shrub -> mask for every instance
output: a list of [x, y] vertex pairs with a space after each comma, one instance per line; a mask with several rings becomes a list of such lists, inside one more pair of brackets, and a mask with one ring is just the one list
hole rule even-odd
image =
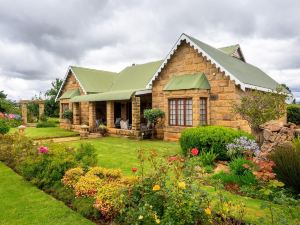
[[108, 132], [108, 128], [103, 124], [100, 124], [98, 128], [99, 131], [102, 136], [106, 136]]
[[292, 104], [287, 106], [287, 121], [293, 123], [298, 124], [296, 125], [300, 125], [300, 105], [298, 104]]
[[85, 143], [87, 144], [81, 144], [79, 148], [77, 148], [76, 153], [76, 160], [81, 163], [79, 164], [84, 168], [86, 168], [91, 166], [95, 166], [97, 163], [97, 156], [95, 147], [91, 144], [89, 143]]
[[276, 174], [278, 179], [285, 183], [285, 185], [292, 188], [298, 193], [300, 193], [300, 151], [299, 144], [295, 143], [292, 145], [293, 144], [288, 144], [280, 146], [277, 147], [271, 155], [271, 159], [274, 161], [275, 165], [273, 169]]
[[39, 122], [47, 122], [48, 121], [48, 117], [44, 114], [43, 114], [39, 116]]
[[253, 166], [251, 161], [243, 158], [237, 158], [235, 159], [229, 163], [229, 167], [232, 173], [236, 175], [242, 176], [249, 172], [251, 172], [251, 167]]
[[10, 129], [9, 125], [8, 124], [5, 120], [1, 119], [0, 120], [0, 134], [3, 134], [1, 135], [8, 133]]
[[67, 111], [66, 109], [63, 113], [63, 118], [68, 119], [70, 121], [72, 121], [73, 117], [73, 112], [72, 111], [67, 109]]
[[240, 186], [255, 184], [256, 182], [255, 176], [250, 172], [248, 172], [243, 175], [242, 176], [231, 173], [226, 173], [222, 171], [212, 176], [213, 179], [219, 180], [224, 184], [237, 184]]
[[218, 155], [213, 152], [213, 150], [210, 150], [206, 152], [204, 151], [202, 151], [199, 155], [199, 159], [201, 163], [202, 166], [208, 166], [213, 165], [214, 162]]
[[9, 126], [10, 127], [14, 128], [19, 126], [22, 125], [22, 120], [20, 119], [13, 118], [15, 119], [7, 119], [6, 121]]
[[52, 127], [56, 127], [57, 126], [55, 122], [50, 121], [46, 121], [44, 122], [43, 120], [42, 122], [38, 122], [36, 126], [36, 128], [41, 128]]
[[35, 147], [33, 141], [26, 137], [22, 136], [21, 136], [17, 133], [14, 134], [0, 135], [0, 161], [2, 161], [7, 165], [15, 170], [17, 165], [28, 157], [32, 157], [31, 156], [36, 154], [37, 151], [36, 146]]
[[74, 188], [75, 184], [79, 181], [80, 177], [84, 174], [84, 170], [80, 167], [75, 167], [77, 168], [73, 168], [67, 171], [66, 172], [62, 180], [63, 185], [67, 186], [68, 187]]
[[226, 146], [227, 150], [227, 154], [229, 158], [234, 159], [232, 158], [242, 157], [244, 156], [251, 157], [259, 154], [259, 147], [255, 140], [248, 139], [248, 138], [243, 136], [233, 140], [233, 143], [227, 144]]
[[93, 208], [93, 204], [95, 200], [96, 199], [88, 197], [86, 198], [75, 198], [72, 203], [72, 207], [79, 213], [83, 216], [90, 218], [96, 220], [94, 219], [99, 219], [101, 216], [100, 212], [94, 207]]
[[228, 159], [226, 145], [233, 142], [232, 141], [236, 138], [243, 136], [250, 138], [252, 138], [252, 136], [244, 131], [234, 130], [230, 128], [215, 126], [207, 126], [203, 127], [189, 128], [183, 131], [181, 135], [180, 142], [181, 148], [184, 155], [188, 155], [190, 150], [193, 148], [197, 148], [200, 150], [208, 150], [212, 149], [216, 153], [218, 154], [218, 159]]

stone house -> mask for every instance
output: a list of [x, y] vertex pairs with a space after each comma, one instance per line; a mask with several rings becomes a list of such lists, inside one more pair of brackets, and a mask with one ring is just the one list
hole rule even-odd
[[[232, 111], [233, 104], [238, 102], [243, 94], [250, 89], [255, 89], [263, 91], [274, 91], [279, 84], [258, 68], [246, 62], [239, 44], [218, 49], [213, 47], [183, 33], [164, 60], [128, 66], [119, 73], [70, 66], [68, 70], [56, 99], [60, 104], [61, 127], [69, 127], [79, 131], [81, 124], [87, 124], [92, 132], [93, 132], [100, 122], [107, 125], [110, 134], [138, 137], [142, 135], [147, 123], [143, 117], [143, 111], [148, 108], [159, 108], [165, 112], [165, 117], [156, 128], [158, 137], [167, 140], [177, 140], [180, 136], [181, 131], [185, 128], [206, 125], [217, 125], [250, 131], [249, 125]], [[66, 123], [62, 116], [65, 109], [73, 110], [73, 120], [71, 125]], [[126, 129], [118, 127], [118, 122], [120, 118], [128, 123]]]

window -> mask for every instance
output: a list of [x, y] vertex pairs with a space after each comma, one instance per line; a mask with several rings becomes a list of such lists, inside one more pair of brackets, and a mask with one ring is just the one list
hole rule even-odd
[[61, 104], [62, 110], [62, 112], [64, 112], [69, 109], [69, 104], [67, 103], [63, 103]]
[[200, 125], [207, 125], [207, 98], [200, 98]]
[[192, 99], [173, 99], [169, 100], [169, 124], [175, 126], [192, 126]]

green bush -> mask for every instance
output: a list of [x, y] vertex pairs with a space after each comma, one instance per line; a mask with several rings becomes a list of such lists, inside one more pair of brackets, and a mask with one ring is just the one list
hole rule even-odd
[[8, 133], [10, 129], [10, 127], [6, 121], [7, 120], [0, 119], [0, 134], [3, 134], [1, 135]]
[[66, 109], [63, 113], [63, 118], [67, 119], [71, 121], [72, 121], [73, 117], [73, 112], [72, 111], [67, 109], [67, 111]]
[[80, 162], [80, 166], [84, 167], [85, 168], [92, 166], [95, 166], [97, 163], [97, 156], [95, 147], [91, 144], [87, 143], [85, 144], [81, 144], [79, 148], [77, 149], [76, 156], [76, 160]]
[[47, 122], [48, 121], [48, 117], [44, 114], [43, 114], [39, 116], [39, 122]]
[[300, 143], [299, 139], [297, 140], [296, 140], [294, 144], [288, 144], [280, 146], [277, 147], [271, 155], [271, 159], [274, 161], [275, 165], [273, 169], [277, 176], [275, 176], [287, 186], [292, 188], [298, 193], [300, 193]]
[[73, 208], [79, 213], [83, 216], [86, 217], [93, 219], [99, 219], [101, 216], [100, 212], [92, 206], [94, 205], [95, 199], [90, 197], [86, 197], [88, 198], [74, 198], [74, 200], [72, 204]]
[[10, 119], [6, 120], [6, 121], [9, 126], [9, 127], [14, 128], [19, 126], [22, 125], [22, 120], [20, 119]]
[[218, 155], [219, 154], [215, 154], [212, 149], [206, 152], [204, 151], [200, 152], [199, 157], [201, 159], [199, 159], [203, 167], [204, 166], [208, 166], [213, 165], [214, 162]]
[[252, 162], [243, 158], [237, 158], [235, 159], [229, 163], [229, 167], [230, 169], [233, 174], [241, 176], [249, 172], [250, 172], [250, 168], [252, 167]]
[[37, 122], [36, 128], [41, 128], [52, 127], [56, 127], [57, 125], [55, 122], [51, 121], [42, 121], [38, 123]]
[[294, 123], [298, 125], [300, 125], [300, 104], [292, 104], [287, 106], [287, 121], [293, 123]]
[[204, 150], [208, 150], [212, 149], [215, 153], [219, 154], [217, 158], [223, 160], [228, 159], [226, 145], [233, 142], [234, 139], [243, 136], [253, 139], [252, 135], [240, 130], [236, 130], [229, 128], [217, 126], [204, 126], [200, 127], [190, 128], [184, 130], [181, 135], [180, 142], [181, 148], [184, 155], [188, 155], [190, 150], [193, 148], [197, 148], [201, 151]]
[[12, 168], [15, 169], [17, 165], [28, 157], [29, 157], [36, 154], [37, 149], [32, 140], [24, 136], [22, 136], [17, 133], [14, 134], [0, 135], [0, 161], [2, 161], [7, 165]]
[[243, 176], [235, 175], [237, 174], [227, 173], [226, 173], [222, 171], [212, 176], [212, 178], [216, 180], [220, 180], [223, 184], [237, 184], [241, 186], [247, 185], [251, 185], [256, 183], [256, 180], [254, 175], [250, 172], [245, 173]]

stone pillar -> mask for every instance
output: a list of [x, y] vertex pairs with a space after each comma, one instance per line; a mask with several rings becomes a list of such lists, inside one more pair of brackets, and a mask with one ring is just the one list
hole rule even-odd
[[115, 127], [114, 122], [115, 124], [114, 117], [114, 102], [112, 101], [108, 101], [106, 102], [107, 106], [106, 108], [107, 110], [107, 127], [109, 128], [113, 128]]
[[80, 114], [79, 103], [73, 103], [73, 124], [76, 125], [80, 125]]
[[62, 119], [63, 119], [63, 113], [62, 104], [60, 101], [59, 106], [59, 118]]
[[132, 99], [132, 130], [140, 130], [140, 97], [137, 97], [133, 96]]
[[22, 116], [23, 124], [27, 124], [27, 104], [26, 103], [22, 103], [21, 106], [21, 112]]
[[44, 116], [44, 108], [45, 110], [44, 102], [40, 102], [42, 103], [39, 103], [39, 116], [40, 118], [43, 114]]
[[89, 126], [91, 131], [93, 131], [96, 127], [96, 102], [89, 102], [89, 106], [88, 104], [89, 110], [89, 115], [88, 113], [89, 117], [88, 115], [89, 121]]

